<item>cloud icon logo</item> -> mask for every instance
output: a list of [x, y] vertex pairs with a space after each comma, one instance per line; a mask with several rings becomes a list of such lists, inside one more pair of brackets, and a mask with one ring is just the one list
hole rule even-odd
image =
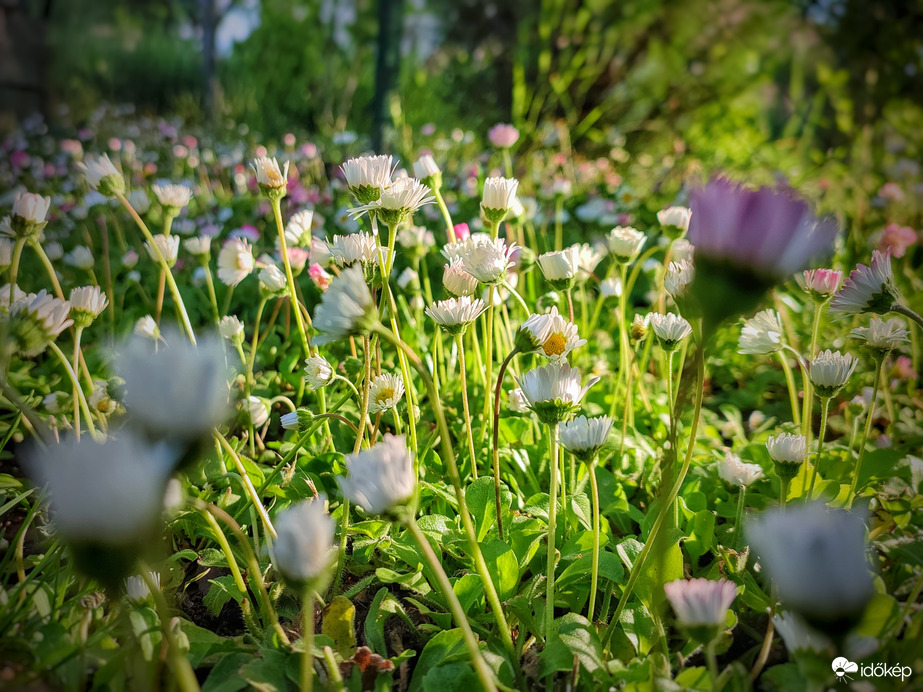
[[851, 679], [848, 673], [857, 673], [859, 669], [858, 664], [850, 661], [844, 657], [838, 657], [832, 661], [831, 667], [838, 679], [845, 681]]

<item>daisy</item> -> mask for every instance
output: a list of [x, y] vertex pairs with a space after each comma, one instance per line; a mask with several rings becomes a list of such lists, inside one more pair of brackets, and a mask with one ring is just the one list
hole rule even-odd
[[779, 314], [773, 309], [767, 309], [758, 313], [753, 317], [745, 322], [740, 334], [738, 354], [763, 355], [774, 353], [780, 350], [784, 346], [783, 333], [783, 326]]
[[271, 158], [267, 157], [260, 157], [255, 159], [250, 163], [255, 173], [258, 184], [263, 192], [268, 195], [279, 196], [284, 195], [287, 184], [287, 179], [290, 162], [285, 162], [284, 167], [280, 169], [279, 163], [275, 157]]
[[559, 441], [563, 448], [570, 452], [578, 459], [582, 461], [589, 461], [594, 459], [605, 444], [610, 431], [613, 425], [613, 420], [607, 416], [602, 416], [588, 419], [584, 416], [580, 416], [571, 421], [563, 421], [558, 424]]
[[868, 349], [881, 353], [887, 353], [909, 342], [909, 331], [905, 328], [905, 324], [902, 320], [894, 318], [885, 320], [873, 315], [867, 327], [857, 327], [850, 332], [850, 336], [860, 339]]
[[170, 184], [168, 185], [153, 185], [153, 191], [162, 207], [169, 209], [171, 213], [175, 214], [189, 203], [192, 197], [192, 193], [191, 189], [183, 185]]
[[729, 484], [735, 486], [748, 486], [763, 476], [762, 468], [756, 464], [744, 463], [737, 454], [727, 451], [723, 459], [718, 465], [718, 472], [720, 477]]
[[425, 310], [426, 314], [434, 320], [444, 331], [453, 336], [464, 333], [468, 325], [476, 320], [488, 307], [482, 299], [473, 299], [469, 296], [457, 297], [435, 302]]
[[274, 566], [289, 583], [295, 585], [304, 585], [320, 578], [326, 573], [336, 552], [334, 543], [335, 523], [325, 509], [326, 499], [323, 495], [291, 505], [276, 516], [274, 523], [277, 535], [272, 545], [271, 552]]
[[314, 217], [314, 211], [311, 209], [305, 209], [294, 214], [287, 223], [284, 230], [284, 235], [287, 246], [291, 248], [298, 247], [303, 247], [310, 248], [312, 241], [312, 232]]
[[119, 171], [113, 164], [107, 154], [103, 155], [95, 159], [88, 157], [83, 161], [76, 164], [82, 171], [86, 180], [90, 187], [107, 197], [113, 197], [125, 192], [124, 179]]
[[552, 305], [551, 312], [544, 314], [533, 314], [525, 321], [517, 334], [515, 341], [522, 353], [539, 352], [553, 361], [563, 361], [572, 350], [587, 343], [586, 339], [579, 338], [577, 325], [568, 321], [560, 315], [556, 307]]
[[247, 241], [240, 238], [236, 238], [226, 242], [219, 253], [218, 260], [218, 278], [228, 286], [236, 286], [254, 270], [254, 260], [251, 247]]
[[379, 156], [365, 156], [349, 159], [342, 164], [341, 168], [350, 191], [362, 205], [369, 204], [378, 200], [382, 189], [390, 185], [395, 166], [392, 156], [381, 155]]
[[796, 280], [803, 290], [818, 304], [826, 303], [836, 291], [842, 278], [842, 272], [830, 269], [809, 269], [796, 276]]
[[687, 320], [679, 315], [672, 313], [663, 314], [659, 313], [650, 313], [648, 317], [651, 326], [662, 348], [666, 351], [671, 351], [676, 349], [682, 341], [686, 339], [692, 332], [691, 326]]
[[319, 355], [313, 355], [305, 360], [305, 380], [311, 390], [316, 390], [324, 387], [331, 382], [334, 376], [333, 369], [325, 358]]
[[482, 197], [481, 208], [485, 216], [492, 224], [499, 224], [510, 210], [518, 187], [519, 181], [513, 178], [495, 177], [490, 177], [485, 180]]
[[396, 406], [404, 394], [404, 385], [401, 377], [388, 373], [383, 373], [372, 380], [369, 390], [369, 399], [368, 410], [370, 414], [384, 412]]
[[162, 257], [167, 266], [172, 268], [176, 263], [178, 254], [180, 239], [178, 236], [167, 236], [159, 234], [153, 236], [153, 245], [150, 240], [145, 242], [145, 246], [151, 259], [158, 263]]
[[794, 434], [785, 433], [769, 437], [766, 443], [767, 450], [777, 473], [783, 479], [790, 480], [797, 476], [807, 455], [807, 444], [805, 436]]
[[882, 253], [876, 250], [873, 254], [870, 266], [859, 264], [857, 268], [851, 272], [841, 288], [834, 295], [828, 311], [834, 315], [843, 315], [867, 312], [882, 314], [889, 312], [900, 296], [893, 277], [889, 252]]
[[809, 376], [819, 396], [825, 398], [833, 397], [839, 392], [849, 379], [858, 364], [858, 360], [850, 354], [845, 354], [827, 349], [816, 356], [808, 365]]
[[470, 296], [477, 290], [478, 280], [464, 269], [464, 264], [461, 258], [454, 258], [444, 267], [443, 280], [443, 287], [450, 293], [459, 297], [466, 296]]
[[351, 335], [367, 332], [378, 318], [377, 311], [360, 267], [353, 266], [345, 270], [337, 277], [332, 280], [315, 312], [314, 325], [321, 333], [314, 342], [320, 344], [327, 343], [341, 339]]
[[664, 584], [664, 590], [681, 626], [688, 628], [724, 628], [727, 612], [736, 597], [738, 589], [734, 583], [725, 579], [713, 580], [700, 578], [696, 579], [680, 579]]
[[537, 261], [546, 281], [556, 290], [569, 290], [574, 286], [580, 266], [580, 251], [578, 246], [572, 246], [561, 251], [545, 253], [539, 256]]
[[11, 340], [16, 352], [23, 357], [32, 358], [42, 353], [56, 338], [62, 331], [73, 324], [70, 314], [70, 303], [50, 295], [43, 289], [37, 294], [28, 294], [15, 303], [10, 310], [7, 327], [7, 337]]
[[514, 264], [511, 257], [516, 248], [515, 244], [508, 246], [504, 240], [500, 238], [489, 240], [477, 240], [471, 243], [462, 257], [462, 262], [465, 270], [481, 282], [490, 285], [500, 285], [506, 277], [507, 272]]
[[218, 329], [220, 336], [235, 345], [241, 345], [244, 339], [244, 326], [240, 319], [233, 315], [229, 315], [222, 318], [218, 325]]
[[681, 206], [670, 206], [658, 212], [657, 217], [661, 226], [668, 238], [677, 239], [684, 235], [689, 228], [692, 212], [689, 208]]
[[74, 321], [76, 327], [87, 327], [108, 307], [108, 296], [97, 286], [87, 286], [72, 289], [69, 297], [70, 309], [70, 316]]
[[580, 372], [565, 362], [554, 362], [548, 365], [530, 370], [517, 381], [530, 408], [545, 425], [555, 425], [563, 420], [579, 407], [580, 402], [590, 387], [598, 381], [598, 377], [590, 378], [586, 385], [581, 386]]
[[371, 448], [354, 454], [346, 455], [345, 460], [348, 476], [338, 478], [341, 490], [346, 497], [363, 508], [369, 514], [383, 514], [392, 512], [412, 499], [415, 488], [415, 480], [411, 453], [403, 436], [394, 436], [388, 433], [384, 435], [383, 440]]
[[647, 238], [645, 234], [631, 227], [627, 227], [617, 226], [611, 230], [607, 238], [607, 242], [610, 254], [621, 264], [626, 264], [631, 262], [637, 257], [644, 245]]

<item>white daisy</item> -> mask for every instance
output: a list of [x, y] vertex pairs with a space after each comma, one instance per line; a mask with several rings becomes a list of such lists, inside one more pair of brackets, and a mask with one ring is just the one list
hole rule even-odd
[[843, 315], [867, 312], [882, 314], [888, 313], [900, 296], [893, 277], [890, 259], [890, 250], [883, 254], [876, 250], [873, 255], [870, 267], [860, 264], [851, 272], [841, 288], [835, 293], [829, 307], [829, 312], [834, 315]]
[[294, 584], [304, 584], [323, 576], [328, 569], [336, 552], [334, 544], [335, 523], [325, 509], [326, 499], [323, 495], [290, 506], [278, 514], [274, 520], [277, 536], [273, 542], [271, 552], [274, 566], [285, 579]]
[[373, 414], [389, 410], [397, 405], [404, 393], [404, 385], [401, 377], [390, 373], [383, 373], [372, 380], [369, 390], [369, 397], [368, 412]]
[[218, 255], [218, 278], [228, 286], [236, 286], [254, 270], [254, 260], [251, 247], [246, 240], [239, 238], [227, 240]]
[[783, 328], [780, 315], [773, 309], [766, 309], [758, 313], [744, 323], [741, 332], [738, 345], [738, 354], [764, 355], [773, 353], [780, 350], [784, 345]]
[[463, 333], [467, 325], [475, 321], [488, 307], [482, 299], [473, 299], [469, 296], [457, 297], [435, 302], [425, 310], [426, 314], [448, 333], [454, 335]]
[[342, 493], [349, 499], [360, 506], [369, 514], [384, 514], [392, 511], [412, 498], [415, 488], [415, 480], [411, 454], [404, 437], [385, 434], [381, 442], [369, 449], [347, 455], [345, 459], [348, 476], [338, 478]]

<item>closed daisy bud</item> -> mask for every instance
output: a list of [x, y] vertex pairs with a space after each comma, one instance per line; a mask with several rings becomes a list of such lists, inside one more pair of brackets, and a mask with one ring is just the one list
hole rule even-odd
[[692, 332], [691, 326], [687, 320], [679, 315], [672, 313], [663, 314], [657, 313], [650, 313], [648, 318], [655, 335], [664, 351], [673, 351], [680, 345], [682, 341], [689, 337]]
[[859, 327], [852, 330], [849, 335], [861, 340], [864, 347], [873, 353], [874, 357], [881, 357], [909, 342], [909, 331], [905, 328], [905, 324], [902, 320], [894, 318], [885, 321], [877, 317], [871, 317], [868, 327]]
[[333, 378], [333, 370], [329, 363], [321, 355], [313, 355], [305, 360], [305, 379], [312, 391], [326, 386]]
[[153, 236], [153, 246], [150, 240], [145, 242], [145, 246], [149, 255], [154, 262], [159, 262], [162, 257], [168, 267], [173, 267], [177, 261], [180, 238], [177, 236], [166, 236], [158, 234]]
[[348, 475], [338, 479], [342, 492], [346, 497], [372, 515], [383, 514], [398, 518], [412, 500], [415, 489], [415, 480], [411, 454], [404, 437], [385, 434], [381, 442], [369, 449], [345, 456]]
[[243, 414], [246, 421], [250, 423], [256, 428], [260, 428], [269, 420], [270, 412], [269, 402], [262, 398], [251, 395], [238, 402], [238, 408]]
[[589, 388], [598, 381], [598, 378], [591, 378], [586, 385], [581, 385], [580, 371], [565, 362], [554, 362], [548, 365], [528, 371], [522, 378], [517, 378], [517, 382], [522, 390], [531, 410], [536, 413], [542, 423], [549, 425], [555, 425], [565, 419], [578, 408], [581, 401]]
[[620, 279], [617, 277], [609, 277], [600, 282], [599, 289], [601, 298], [604, 299], [612, 297], [620, 297], [622, 292], [622, 287]]
[[556, 290], [569, 290], [575, 285], [580, 264], [580, 252], [578, 246], [572, 246], [561, 251], [545, 253], [538, 257], [538, 264], [546, 280]]
[[[146, 580], [140, 576], [131, 576], [124, 579], [125, 592], [127, 599], [136, 605], [142, 604], [146, 601], [151, 599], [151, 593]], [[160, 574], [157, 572], [148, 572], [150, 578], [154, 583], [159, 590], [161, 582]]]
[[727, 612], [737, 595], [737, 585], [725, 579], [713, 580], [700, 578], [675, 580], [664, 585], [664, 591], [676, 615], [679, 624], [701, 643], [710, 643], [725, 626]]
[[218, 260], [218, 278], [228, 286], [236, 286], [254, 270], [254, 260], [251, 247], [247, 241], [240, 238], [235, 238], [226, 242], [219, 253]]
[[72, 289], [69, 297], [70, 309], [70, 315], [76, 327], [85, 327], [90, 325], [105, 309], [108, 305], [108, 297], [102, 292], [98, 286], [86, 286]]
[[259, 273], [260, 286], [269, 296], [278, 296], [284, 294], [287, 288], [287, 280], [285, 275], [275, 264], [270, 264], [261, 269]]
[[482, 212], [491, 223], [499, 224], [510, 210], [518, 187], [519, 181], [513, 178], [491, 177], [485, 180], [481, 205]]
[[388, 373], [384, 373], [372, 380], [369, 390], [368, 412], [373, 414], [389, 410], [397, 405], [404, 393], [404, 384], [400, 376]]
[[232, 315], [222, 317], [218, 325], [219, 334], [233, 345], [237, 346], [243, 343], [244, 337], [244, 326], [240, 319]]
[[174, 453], [167, 444], [151, 444], [123, 429], [117, 437], [100, 444], [85, 436], [79, 443], [75, 438], [67, 438], [59, 444], [41, 448], [33, 446], [27, 455], [27, 466], [40, 483], [47, 485], [54, 525], [61, 536], [71, 545], [77, 566], [85, 573], [114, 588], [133, 571], [134, 563], [146, 545], [153, 540], [159, 526], [165, 489], [174, 461]]
[[95, 259], [91, 250], [85, 246], [80, 245], [75, 247], [68, 253], [64, 256], [64, 262], [69, 265], [85, 271], [93, 270]]
[[777, 474], [783, 479], [790, 480], [797, 476], [805, 459], [807, 452], [807, 446], [805, 437], [801, 435], [784, 433], [777, 436], [769, 437], [766, 444], [769, 455], [773, 462]]
[[584, 416], [580, 416], [571, 421], [563, 421], [558, 424], [559, 439], [563, 448], [570, 452], [579, 460], [585, 462], [590, 462], [595, 460], [600, 450], [605, 444], [614, 421], [606, 415], [589, 419]]
[[695, 270], [692, 262], [684, 259], [677, 262], [671, 262], [664, 277], [664, 286], [666, 291], [679, 305], [680, 301], [688, 297], [689, 293], [689, 287], [694, 279], [695, 275]]
[[283, 428], [287, 430], [295, 430], [304, 433], [311, 427], [315, 419], [313, 414], [308, 409], [300, 408], [295, 411], [281, 416], [280, 421]]
[[658, 220], [666, 236], [672, 239], [677, 239], [683, 236], [688, 229], [692, 213], [687, 207], [677, 206], [671, 206], [662, 210], [657, 213]]
[[443, 282], [444, 289], [455, 296], [470, 296], [477, 290], [478, 280], [465, 270], [463, 262], [460, 258], [456, 258], [444, 267]]
[[639, 314], [635, 314], [629, 330], [629, 335], [632, 340], [639, 342], [647, 338], [649, 331], [649, 320], [647, 315], [643, 316]]
[[808, 363], [808, 370], [810, 379], [820, 397], [827, 398], [835, 396], [843, 387], [849, 379], [858, 364], [858, 360], [850, 354], [845, 354], [827, 349], [816, 356], [813, 360]]
[[313, 236], [312, 231], [314, 219], [314, 213], [312, 209], [305, 209], [293, 215], [289, 220], [285, 227], [284, 232], [285, 240], [288, 247], [296, 247], [311, 248]]
[[431, 155], [426, 154], [420, 157], [413, 165], [414, 176], [422, 181], [431, 188], [434, 189], [441, 187], [442, 179], [442, 174], [440, 169]]
[[764, 475], [759, 465], [743, 462], [737, 454], [727, 451], [723, 459], [718, 465], [718, 471], [720, 478], [733, 486], [742, 486], [747, 487]]
[[254, 160], [251, 165], [256, 175], [258, 184], [262, 192], [271, 198], [280, 198], [285, 195], [289, 168], [289, 162], [284, 163], [284, 169], [280, 169], [279, 163], [276, 158], [261, 157]]
[[151, 315], [146, 315], [136, 322], [133, 330], [134, 334], [148, 338], [157, 341], [161, 338], [161, 333], [159, 327]]
[[91, 187], [107, 197], [113, 197], [125, 191], [125, 184], [122, 175], [112, 163], [108, 156], [105, 154], [95, 159], [87, 157], [84, 162], [78, 162], [77, 166], [82, 170], [88, 183]]
[[187, 252], [197, 258], [207, 260], [210, 254], [211, 242], [211, 238], [204, 236], [194, 236], [184, 239], [183, 245]]
[[815, 303], [822, 304], [831, 298], [837, 290], [842, 276], [842, 272], [829, 269], [809, 269], [795, 277], [801, 287]]
[[390, 185], [395, 165], [391, 156], [382, 155], [378, 156], [366, 156], [348, 159], [341, 167], [350, 191], [362, 206], [379, 200], [382, 189]]
[[378, 320], [378, 313], [360, 267], [350, 267], [342, 272], [339, 276], [332, 280], [315, 312], [314, 319], [314, 327], [322, 333], [314, 340], [319, 344], [332, 342], [353, 335], [367, 333]]
[[570, 351], [586, 343], [586, 339], [580, 339], [577, 326], [560, 315], [556, 307], [552, 307], [549, 313], [543, 314], [533, 314], [525, 321], [517, 333], [515, 340], [516, 347], [523, 353], [539, 352], [553, 361], [560, 361], [566, 358]]
[[515, 244], [508, 246], [502, 238], [495, 239], [481, 239], [470, 241], [461, 258], [465, 270], [479, 281], [489, 285], [500, 285], [505, 279], [508, 271], [514, 264], [511, 257], [515, 249]]
[[627, 227], [617, 226], [611, 230], [607, 238], [607, 242], [610, 253], [616, 261], [623, 265], [629, 263], [636, 259], [644, 245], [647, 238], [645, 234], [631, 227]]
[[847, 511], [827, 509], [822, 503], [813, 502], [802, 506], [790, 506], [782, 510], [769, 510], [749, 522], [747, 528], [750, 543], [757, 555], [765, 573], [774, 583], [781, 601], [787, 608], [799, 613], [813, 626], [829, 634], [841, 637], [857, 623], [874, 593], [873, 578], [866, 553], [866, 523], [861, 515]]
[[14, 352], [25, 358], [32, 358], [42, 353], [56, 338], [62, 331], [73, 324], [70, 314], [70, 303], [49, 295], [44, 289], [37, 294], [28, 294], [14, 304], [10, 311], [7, 327], [7, 337], [13, 346]]
[[901, 298], [893, 278], [889, 250], [883, 254], [876, 250], [873, 254], [870, 266], [859, 264], [857, 268], [851, 272], [841, 288], [834, 295], [829, 307], [830, 314], [840, 316], [863, 313], [885, 314], [890, 312], [895, 303]]
[[162, 207], [164, 207], [168, 214], [176, 215], [182, 208], [189, 204], [192, 197], [192, 193], [191, 189], [184, 185], [167, 184], [169, 185], [154, 185], [152, 189]]
[[310, 265], [308, 272], [308, 276], [321, 292], [325, 292], [329, 286], [332, 279], [332, 277], [320, 264], [314, 263]]
[[155, 350], [147, 340], [132, 338], [123, 345], [116, 359], [116, 370], [125, 380], [124, 402], [134, 428], [144, 430], [152, 438], [186, 441], [208, 436], [214, 427], [225, 421], [228, 412], [227, 395], [227, 375], [223, 346], [216, 338], [202, 338], [196, 347], [177, 336], [169, 339], [170, 347]]
[[23, 193], [18, 196], [14, 202], [10, 222], [10, 227], [13, 236], [26, 240], [36, 239], [47, 223], [46, 218], [50, 205], [50, 197], [44, 197], [40, 195], [31, 193]]
[[783, 326], [779, 314], [773, 309], [765, 309], [746, 321], [742, 328], [738, 345], [738, 354], [764, 355], [773, 353], [780, 350], [784, 345], [783, 334]]
[[461, 297], [438, 301], [426, 308], [425, 312], [430, 317], [445, 331], [454, 336], [465, 332], [468, 325], [476, 320], [487, 308], [486, 302], [479, 299], [472, 300], [469, 295]]
[[[293, 586], [303, 587], [326, 577], [329, 568], [336, 551], [334, 544], [335, 523], [325, 509], [326, 497], [320, 496], [293, 505], [279, 513], [274, 520], [277, 536], [271, 548], [273, 563], [280, 574]], [[318, 584], [314, 583], [313, 587], [318, 589]]]

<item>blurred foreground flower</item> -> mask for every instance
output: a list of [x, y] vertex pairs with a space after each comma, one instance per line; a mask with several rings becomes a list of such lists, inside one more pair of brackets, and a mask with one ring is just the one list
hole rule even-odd
[[404, 437], [385, 434], [381, 442], [369, 449], [353, 454], [346, 455], [345, 461], [348, 472], [348, 476], [338, 478], [342, 492], [348, 499], [362, 507], [369, 514], [393, 514], [414, 497], [415, 481], [411, 453], [407, 447]]
[[737, 594], [737, 586], [724, 578], [714, 581], [704, 578], [675, 580], [664, 585], [664, 590], [681, 626], [689, 631], [691, 635], [701, 643], [709, 643], [724, 628], [728, 611]]
[[[335, 530], [335, 523], [325, 509], [326, 499], [323, 495], [293, 505], [279, 513], [275, 519], [275, 527], [278, 535], [273, 544], [271, 550], [275, 567], [292, 586], [300, 587], [325, 577], [336, 550], [333, 542]], [[324, 588], [316, 583], [313, 588]]]
[[315, 312], [314, 319], [314, 327], [322, 333], [314, 340], [318, 344], [324, 344], [354, 335], [367, 333], [378, 319], [377, 310], [360, 268], [354, 266], [345, 270], [331, 282]]

